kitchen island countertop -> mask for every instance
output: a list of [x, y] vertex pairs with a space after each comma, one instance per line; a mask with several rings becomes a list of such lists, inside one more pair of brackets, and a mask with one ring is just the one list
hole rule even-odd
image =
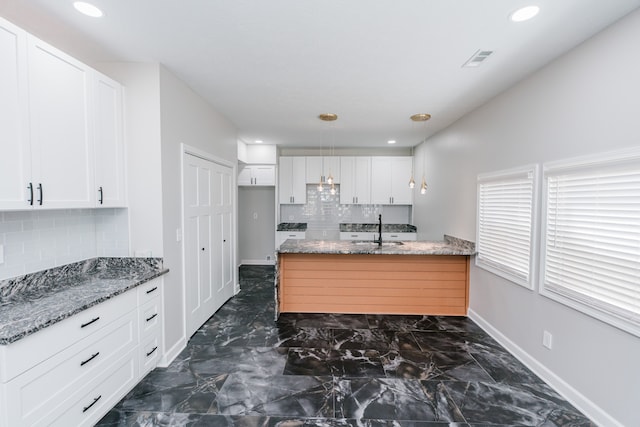
[[372, 241], [353, 241], [297, 240], [289, 239], [280, 246], [278, 253], [283, 254], [356, 254], [387, 255], [456, 255], [467, 256], [475, 254], [475, 243], [446, 235], [442, 241], [423, 241], [383, 242], [382, 248]]

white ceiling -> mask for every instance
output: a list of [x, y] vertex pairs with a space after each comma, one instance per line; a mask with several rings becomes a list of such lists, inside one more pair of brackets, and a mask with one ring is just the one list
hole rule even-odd
[[[237, 126], [239, 138], [250, 143], [256, 140], [292, 147], [312, 147], [333, 142], [339, 147], [383, 147], [388, 139], [397, 139], [397, 146], [412, 147], [565, 52], [639, 6], [640, 0], [324, 0], [93, 0], [106, 14], [100, 19], [84, 17], [71, 8], [72, 0], [1, 0], [0, 15], [30, 23], [29, 30], [44, 38], [65, 40], [92, 61], [153, 61], [162, 63]], [[507, 18], [518, 6], [538, 4], [542, 12], [530, 22], [514, 23]], [[495, 51], [478, 69], [460, 67], [479, 49]], [[337, 112], [339, 120], [330, 125], [317, 119], [319, 112]], [[431, 113], [433, 118], [425, 125], [409, 121], [410, 114]]]

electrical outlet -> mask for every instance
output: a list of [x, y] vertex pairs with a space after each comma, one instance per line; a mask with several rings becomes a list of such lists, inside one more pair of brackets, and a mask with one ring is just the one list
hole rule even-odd
[[327, 232], [328, 231], [324, 230], [322, 232], [323, 237], [326, 237], [327, 236]]
[[0, 264], [3, 264], [4, 262], [4, 246], [2, 245], [0, 245]]
[[259, 213], [255, 212], [253, 214], [253, 219], [256, 220], [258, 219], [258, 214]]
[[270, 254], [269, 256], [268, 254], [266, 257], [266, 260], [270, 260], [271, 258]]
[[176, 231], [176, 240], [177, 242], [181, 242], [183, 236], [181, 228], [177, 228]]
[[548, 331], [545, 330], [543, 333], [543, 346], [550, 350], [552, 349], [552, 338], [553, 340], [552, 334]]

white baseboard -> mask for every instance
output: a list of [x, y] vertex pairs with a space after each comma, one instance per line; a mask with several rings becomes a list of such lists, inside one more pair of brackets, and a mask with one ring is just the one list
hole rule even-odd
[[542, 379], [557, 392], [595, 423], [600, 426], [623, 427], [625, 426], [618, 421], [592, 401], [586, 397], [532, 356], [526, 352], [498, 330], [478, 314], [471, 309], [468, 309], [468, 316], [493, 338], [497, 341], [511, 353], [521, 362]]
[[170, 349], [166, 350], [163, 356], [157, 366], [165, 368], [168, 367], [171, 363], [180, 353], [186, 347], [187, 341], [183, 336], [180, 340], [173, 345]]
[[240, 263], [242, 265], [275, 265], [275, 260], [249, 259], [242, 259]]

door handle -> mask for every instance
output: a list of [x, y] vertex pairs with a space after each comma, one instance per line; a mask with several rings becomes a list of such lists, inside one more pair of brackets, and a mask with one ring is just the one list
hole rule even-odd
[[33, 183], [30, 182], [27, 188], [29, 191], [29, 197], [28, 201], [30, 206], [33, 206]]
[[38, 186], [39, 194], [39, 198], [38, 202], [41, 207], [43, 204], [43, 187], [41, 183], [39, 183]]

